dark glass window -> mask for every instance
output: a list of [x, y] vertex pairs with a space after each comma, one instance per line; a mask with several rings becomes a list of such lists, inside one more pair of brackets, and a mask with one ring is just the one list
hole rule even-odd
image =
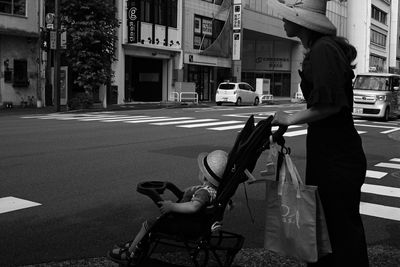
[[153, 23], [157, 24], [177, 28], [177, 0], [168, 0], [170, 1], [162, 0], [140, 0], [140, 20], [144, 22]]
[[29, 85], [27, 67], [27, 61], [26, 59], [16, 60], [15, 58], [14, 63], [14, 67], [13, 86], [16, 87], [26, 87]]
[[203, 50], [209, 47], [217, 38], [221, 32], [225, 22], [222, 21], [206, 17], [195, 15], [194, 18], [194, 36], [193, 49], [199, 49]]
[[372, 5], [371, 14], [371, 18], [372, 18], [386, 25], [387, 25], [387, 13], [383, 11], [376, 7], [377, 6]]
[[26, 0], [0, 0], [0, 12], [14, 15], [26, 16]]

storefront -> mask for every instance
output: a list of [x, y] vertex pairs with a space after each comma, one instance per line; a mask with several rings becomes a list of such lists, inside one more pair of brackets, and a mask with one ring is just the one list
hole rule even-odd
[[267, 37], [262, 40], [243, 40], [243, 46], [242, 75], [242, 81], [246, 82], [255, 87], [257, 78], [261, 78], [270, 79], [271, 85], [271, 93], [275, 96], [283, 96], [287, 97], [291, 96], [291, 41], [273, 39], [269, 40]]

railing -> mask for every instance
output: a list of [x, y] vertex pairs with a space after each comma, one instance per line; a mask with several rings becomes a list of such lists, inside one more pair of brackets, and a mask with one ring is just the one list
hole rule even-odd
[[180, 102], [180, 96], [178, 92], [170, 92], [170, 99], [175, 102]]
[[198, 104], [198, 94], [195, 92], [181, 92], [180, 95], [180, 102], [184, 102], [186, 100], [190, 100], [188, 101], [193, 102], [197, 104]]
[[193, 102], [197, 104], [198, 104], [198, 94], [195, 92], [180, 92], [182, 93], [175, 92], [171, 92], [170, 95], [170, 100], [174, 101], [175, 102]]

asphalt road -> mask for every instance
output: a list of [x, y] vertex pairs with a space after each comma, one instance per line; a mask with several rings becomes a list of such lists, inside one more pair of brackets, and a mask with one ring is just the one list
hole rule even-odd
[[[240, 128], [231, 127], [243, 123], [251, 113], [261, 118], [274, 113], [276, 109], [295, 110], [303, 108], [302, 105], [238, 107], [230, 106], [199, 108], [118, 111], [110, 113], [75, 113], [46, 115], [42, 114], [19, 114], [0, 117], [0, 203], [10, 202], [8, 206], [16, 209], [7, 212], [0, 205], [0, 266], [16, 266], [44, 262], [104, 256], [114, 243], [132, 238], [145, 218], [158, 215], [158, 210], [149, 198], [136, 192], [136, 186], [140, 181], [157, 180], [171, 181], [183, 188], [197, 182], [197, 169], [196, 157], [200, 152], [222, 149], [229, 151]], [[400, 129], [400, 120], [387, 123], [372, 121], [356, 121], [357, 127], [361, 134], [368, 160], [369, 175], [362, 199], [363, 218], [369, 244], [383, 244], [400, 248], [399, 204], [400, 177], [399, 173], [400, 143], [391, 137]], [[245, 247], [254, 248], [263, 247], [264, 215], [263, 210], [265, 190], [263, 186], [247, 186], [249, 212], [243, 190], [240, 186], [235, 196], [236, 208], [225, 216], [225, 229], [241, 232], [246, 238]], [[300, 171], [304, 176], [305, 156], [305, 126], [288, 129], [287, 143], [292, 149], [292, 157]], [[263, 169], [266, 155], [262, 155], [254, 174]], [[193, 125], [213, 122], [213, 125]], [[27, 208], [17, 210], [17, 204]], [[256, 220], [252, 224], [251, 215]]]

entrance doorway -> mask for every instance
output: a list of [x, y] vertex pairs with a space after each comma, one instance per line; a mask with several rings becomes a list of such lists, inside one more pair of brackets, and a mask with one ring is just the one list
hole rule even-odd
[[125, 100], [126, 102], [137, 101], [150, 102], [154, 101], [155, 102], [162, 101], [162, 60], [144, 58], [132, 57], [126, 56], [126, 71]]
[[193, 65], [188, 65], [188, 82], [195, 82], [196, 86], [196, 93], [198, 94], [199, 100], [200, 101], [211, 101], [213, 92], [212, 87], [212, 82], [214, 79], [213, 67]]
[[256, 84], [256, 78], [261, 78], [270, 79], [271, 85], [271, 94], [275, 96], [289, 97], [291, 96], [290, 87], [290, 73], [281, 73], [277, 72], [273, 73], [259, 72], [242, 72], [242, 81], [245, 82], [249, 83], [251, 85], [255, 88]]

